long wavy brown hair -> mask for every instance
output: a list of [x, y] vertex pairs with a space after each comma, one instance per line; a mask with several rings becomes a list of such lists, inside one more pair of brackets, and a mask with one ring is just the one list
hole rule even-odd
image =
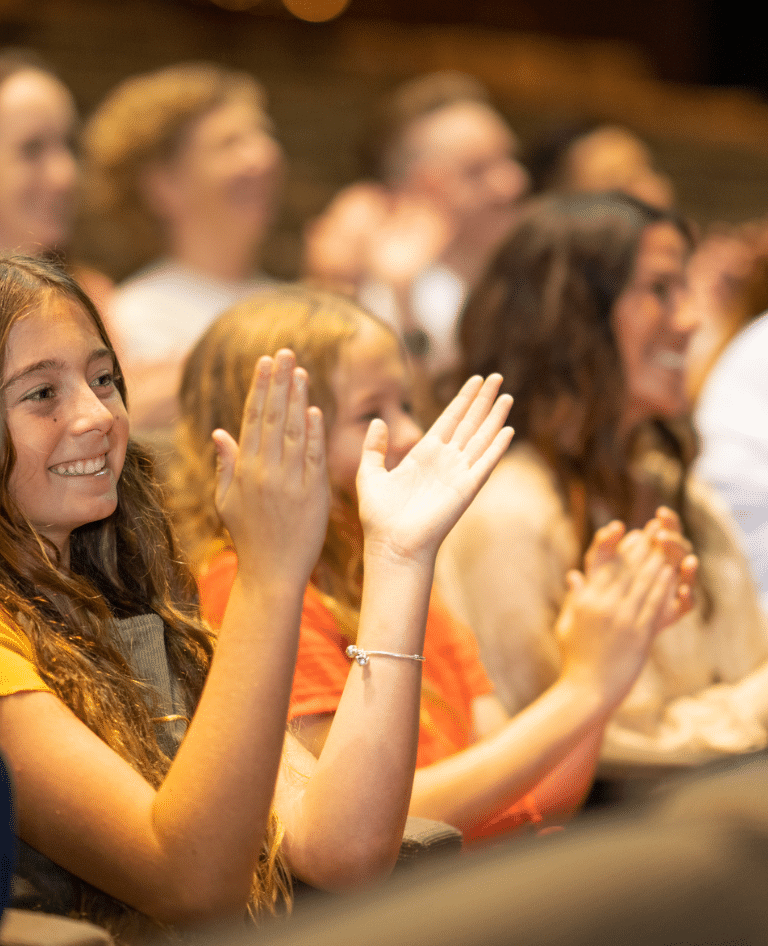
[[611, 322], [617, 299], [630, 282], [645, 228], [667, 222], [676, 228], [692, 248], [694, 235], [680, 216], [620, 194], [545, 197], [530, 202], [465, 305], [459, 329], [462, 354], [461, 379], [473, 374], [502, 373], [504, 390], [515, 397], [511, 418], [516, 431], [515, 442], [531, 441], [551, 464], [586, 550], [595, 529], [588, 514], [594, 500], [607, 503], [613, 515], [637, 526], [637, 490], [631, 474], [633, 463], [656, 450], [671, 460], [659, 482], [659, 498], [685, 516], [685, 477], [695, 454], [695, 439], [690, 422], [655, 418], [637, 428], [629, 438], [620, 430], [626, 383]]
[[[214, 497], [215, 452], [210, 434], [219, 427], [238, 438], [245, 400], [257, 360], [264, 355], [273, 355], [281, 348], [290, 348], [309, 375], [309, 401], [322, 409], [327, 430], [332, 424], [337, 411], [331, 381], [343, 344], [355, 334], [362, 319], [377, 320], [351, 300], [337, 294], [296, 285], [263, 292], [228, 309], [202, 337], [186, 361], [180, 389], [181, 420], [176, 440], [177, 456], [171, 467], [171, 506], [181, 540], [195, 570], [200, 573], [217, 553], [230, 546], [229, 537], [215, 510]], [[335, 492], [324, 546], [312, 580], [346, 636], [355, 639], [362, 584], [362, 534], [355, 500]]]
[[[144, 688], [114, 644], [109, 630], [115, 619], [153, 612], [165, 623], [165, 644], [169, 663], [183, 690], [191, 717], [200, 695], [212, 655], [212, 637], [200, 620], [193, 575], [184, 560], [164, 504], [151, 453], [130, 439], [119, 484], [117, 508], [110, 517], [73, 530], [70, 540], [70, 569], [60, 569], [58, 549], [37, 533], [8, 487], [17, 456], [4, 417], [0, 434], [0, 605], [3, 620], [22, 627], [32, 644], [36, 669], [46, 684], [77, 717], [157, 788], [162, 782], [172, 762], [160, 748]], [[54, 264], [26, 257], [2, 256], [0, 260], [0, 377], [4, 371], [9, 336], [16, 324], [55, 297], [67, 299], [86, 312], [114, 360], [117, 389], [126, 402], [126, 392], [115, 353], [97, 309], [74, 280]], [[279, 827], [273, 817], [254, 888], [254, 907], [273, 908], [287, 887], [278, 852]], [[84, 883], [80, 913], [113, 930], [119, 938], [139, 922], [139, 913]], [[5, 413], [0, 386], [0, 413]]]

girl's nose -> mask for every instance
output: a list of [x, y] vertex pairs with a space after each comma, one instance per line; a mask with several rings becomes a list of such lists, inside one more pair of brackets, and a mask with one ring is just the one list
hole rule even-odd
[[79, 434], [94, 430], [104, 434], [108, 433], [114, 422], [114, 416], [108, 405], [97, 395], [89, 384], [79, 394], [75, 407], [73, 422], [73, 432]]

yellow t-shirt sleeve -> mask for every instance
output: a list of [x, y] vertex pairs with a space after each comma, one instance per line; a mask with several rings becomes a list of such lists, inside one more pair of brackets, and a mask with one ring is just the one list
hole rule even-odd
[[27, 636], [17, 627], [0, 618], [0, 697], [23, 691], [40, 691], [51, 692], [40, 676], [35, 667], [33, 649]]

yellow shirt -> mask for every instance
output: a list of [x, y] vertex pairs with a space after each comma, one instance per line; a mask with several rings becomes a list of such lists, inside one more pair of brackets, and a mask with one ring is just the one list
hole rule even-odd
[[34, 654], [30, 640], [18, 626], [9, 623], [7, 618], [0, 617], [0, 697], [23, 691], [40, 691], [51, 692], [50, 688], [43, 681], [34, 665]]

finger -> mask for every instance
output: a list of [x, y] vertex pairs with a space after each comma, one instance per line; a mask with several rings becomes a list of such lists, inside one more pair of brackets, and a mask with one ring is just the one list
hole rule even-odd
[[637, 623], [648, 630], [650, 634], [649, 642], [666, 625], [665, 616], [674, 605], [675, 599], [677, 593], [675, 571], [670, 565], [664, 563], [655, 575], [654, 579], [643, 596], [638, 614]]
[[268, 356], [263, 356], [257, 361], [246, 398], [241, 426], [239, 442], [242, 449], [250, 455], [259, 452], [261, 444], [263, 412], [273, 368], [273, 359]]
[[277, 464], [282, 461], [285, 431], [295, 363], [295, 355], [289, 349], [282, 349], [274, 356], [272, 374], [264, 405], [262, 425], [261, 447], [265, 460]]
[[584, 587], [585, 581], [585, 577], [581, 572], [576, 569], [570, 569], [566, 575], [566, 584], [568, 593], [571, 594], [576, 593]]
[[[493, 410], [499, 389], [503, 380], [500, 374], [491, 374], [483, 383], [473, 399], [469, 404], [464, 416], [459, 423], [451, 439], [458, 448], [463, 450], [480, 429]], [[511, 402], [510, 398], [507, 404], [507, 413]]]
[[503, 427], [496, 435], [483, 454], [477, 458], [470, 468], [466, 484], [467, 488], [466, 492], [467, 506], [487, 480], [501, 458], [508, 449], [515, 431], [509, 427]]
[[659, 506], [656, 511], [656, 517], [664, 528], [670, 531], [682, 533], [682, 525], [678, 514], [673, 510], [665, 506]]
[[215, 494], [217, 506], [223, 499], [231, 484], [238, 455], [238, 445], [228, 432], [218, 428], [212, 433], [212, 437], [216, 451], [216, 485]]
[[605, 526], [597, 530], [585, 555], [585, 571], [587, 572], [606, 563], [615, 556], [618, 545], [626, 533], [625, 524], [618, 520], [614, 520]]
[[689, 585], [692, 589], [697, 579], [699, 564], [698, 557], [690, 553], [682, 562], [679, 569], [679, 578], [680, 582]]
[[648, 576], [655, 573], [664, 561], [662, 553], [654, 547], [645, 530], [631, 530], [618, 543], [616, 556], [607, 564], [611, 567], [602, 570], [611, 576], [610, 581], [614, 586], [615, 592], [624, 597], [635, 598], [642, 593], [643, 586], [650, 580]]
[[447, 443], [453, 436], [459, 424], [467, 412], [471, 404], [482, 387], [483, 381], [480, 376], [473, 376], [465, 382], [461, 389], [429, 429], [428, 433], [439, 437], [442, 441]]
[[471, 466], [483, 455], [494, 441], [497, 434], [503, 427], [507, 419], [512, 402], [512, 396], [505, 394], [498, 397], [491, 407], [490, 411], [466, 444], [464, 452], [467, 463]]
[[362, 477], [372, 472], [385, 469], [385, 461], [388, 444], [388, 429], [386, 423], [377, 417], [370, 423], [364, 439], [361, 461], [357, 476], [358, 483]]
[[692, 590], [690, 586], [686, 584], [679, 584], [676, 597], [671, 603], [668, 615], [665, 615], [664, 626], [674, 623], [692, 610], [694, 603], [694, 599]]
[[691, 554], [692, 547], [690, 542], [683, 536], [678, 533], [669, 532], [665, 528], [660, 528], [654, 539], [654, 543], [664, 554], [669, 564], [676, 568], [678, 568], [686, 557]]
[[320, 476], [327, 479], [326, 446], [324, 423], [322, 412], [318, 407], [309, 407], [306, 413], [306, 427], [307, 431], [306, 440], [305, 477], [314, 479]]
[[304, 368], [296, 367], [293, 371], [289, 393], [283, 445], [283, 465], [286, 477], [302, 482], [304, 478], [307, 438], [307, 413], [308, 377]]

